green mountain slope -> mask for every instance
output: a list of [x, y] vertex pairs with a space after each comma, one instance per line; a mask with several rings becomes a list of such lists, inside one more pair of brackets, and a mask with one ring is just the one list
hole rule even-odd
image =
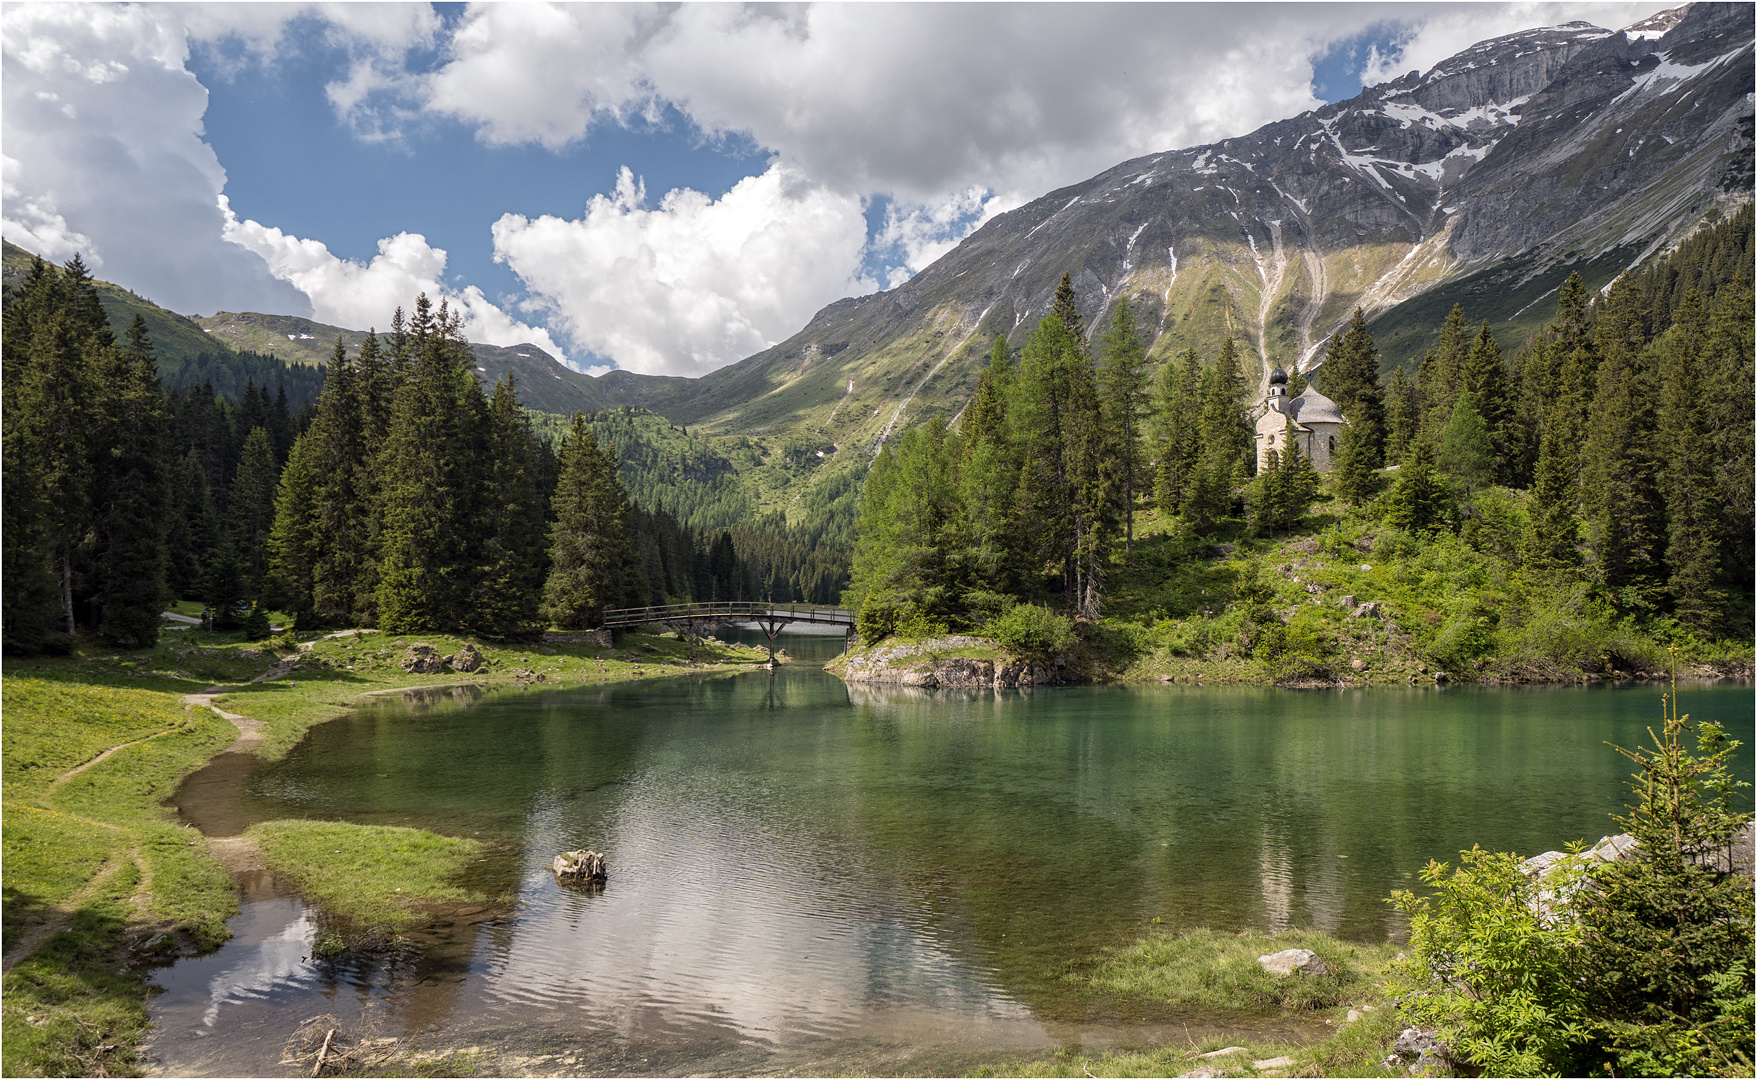
[[[114, 334], [121, 338], [137, 314], [145, 321], [154, 349], [162, 384], [170, 390], [212, 382], [215, 392], [237, 399], [252, 382], [273, 388], [285, 385], [291, 407], [296, 410], [315, 399], [321, 388], [322, 373], [306, 365], [290, 364], [278, 357], [253, 351], [247, 346], [237, 348], [211, 334], [195, 319], [164, 309], [148, 299], [112, 283], [98, 280], [93, 282]], [[35, 255], [9, 242], [4, 242], [0, 271], [6, 286], [28, 273]]]

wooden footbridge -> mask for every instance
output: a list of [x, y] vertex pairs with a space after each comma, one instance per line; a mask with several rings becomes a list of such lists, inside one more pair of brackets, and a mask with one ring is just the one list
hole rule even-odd
[[844, 626], [851, 638], [856, 620], [853, 610], [827, 606], [759, 601], [722, 601], [640, 607], [605, 610], [603, 625], [607, 628], [621, 628], [651, 624], [669, 625], [684, 633], [692, 649], [700, 639], [702, 625], [718, 622], [752, 622], [757, 624], [767, 636], [770, 659], [774, 659], [776, 637], [788, 623], [803, 622]]

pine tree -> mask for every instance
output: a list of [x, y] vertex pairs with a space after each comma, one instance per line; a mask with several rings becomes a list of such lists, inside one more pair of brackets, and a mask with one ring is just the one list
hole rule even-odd
[[1167, 362], [1161, 374], [1157, 412], [1159, 417], [1158, 458], [1155, 493], [1160, 506], [1169, 509], [1179, 507], [1186, 496], [1192, 472], [1202, 454], [1201, 425], [1196, 421], [1202, 365], [1195, 351], [1192, 347], [1178, 359]]
[[519, 404], [511, 371], [496, 384], [488, 409], [489, 502], [484, 545], [484, 571], [471, 621], [490, 637], [505, 639], [537, 636], [542, 632], [540, 610], [547, 571], [546, 500], [538, 484], [536, 438]]
[[607, 447], [601, 449], [582, 415], [577, 413], [560, 449], [561, 472], [552, 503], [554, 515], [549, 552], [550, 568], [544, 589], [543, 613], [554, 625], [569, 629], [584, 629], [602, 625], [604, 610], [624, 605], [632, 593], [633, 555], [628, 526], [629, 506], [617, 476], [617, 459]]
[[1357, 307], [1347, 329], [1332, 338], [1320, 371], [1320, 382], [1327, 396], [1335, 401], [1354, 429], [1354, 436], [1368, 456], [1372, 467], [1376, 468], [1381, 464], [1385, 425], [1383, 394], [1378, 381], [1379, 354], [1365, 325], [1364, 312]]
[[1739, 283], [1723, 288], [1712, 303], [1703, 348], [1703, 367], [1707, 380], [1703, 402], [1712, 439], [1718, 495], [1721, 508], [1721, 567], [1736, 591], [1750, 594], [1757, 557], [1753, 550], [1753, 538], [1757, 533], [1753, 486], [1757, 471], [1754, 460], [1753, 365], [1753, 291], [1749, 284]]
[[1235, 472], [1242, 478], [1251, 474], [1255, 467], [1254, 431], [1246, 418], [1246, 385], [1234, 339], [1224, 339], [1213, 369], [1214, 379], [1210, 384], [1204, 376], [1199, 393], [1201, 436], [1205, 454], [1209, 455], [1215, 469], [1230, 476]]
[[254, 599], [260, 596], [268, 565], [267, 541], [275, 520], [275, 502], [279, 478], [267, 432], [260, 426], [252, 429], [245, 441], [226, 512], [227, 536], [238, 558], [242, 584], [246, 598]]
[[1116, 439], [1115, 467], [1117, 487], [1121, 494], [1125, 527], [1125, 551], [1132, 551], [1134, 505], [1144, 480], [1144, 465], [1141, 447], [1141, 422], [1147, 410], [1145, 352], [1139, 341], [1133, 312], [1126, 296], [1118, 300], [1110, 325], [1103, 337], [1104, 364], [1102, 382], [1104, 424]]
[[1423, 410], [1420, 418], [1421, 436], [1437, 447], [1448, 422], [1463, 379], [1471, 344], [1467, 318], [1462, 305], [1455, 304], [1439, 331], [1435, 347], [1425, 355], [1417, 377]]
[[1488, 322], [1484, 320], [1466, 358], [1460, 381], [1462, 392], [1468, 392], [1486, 433], [1491, 452], [1491, 481], [1510, 485], [1517, 474], [1520, 454], [1515, 403], [1500, 348], [1492, 335]]
[[1441, 438], [1438, 463], [1441, 470], [1454, 487], [1467, 494], [1487, 486], [1493, 481], [1496, 457], [1487, 426], [1475, 407], [1475, 395], [1468, 387], [1459, 396]]
[[167, 452], [168, 417], [144, 320], [137, 313], [128, 332], [125, 348], [97, 347], [92, 358], [102, 394], [103, 423], [95, 434], [99, 449], [93, 469], [93, 539], [98, 608], [97, 630], [104, 639], [127, 648], [151, 648], [157, 641], [168, 591], [165, 535], [170, 499]]
[[1398, 476], [1385, 498], [1385, 520], [1389, 525], [1410, 533], [1432, 532], [1444, 526], [1449, 516], [1449, 500], [1436, 470], [1433, 452], [1426, 442], [1418, 440], [1413, 445], [1401, 464]]
[[1682, 299], [1672, 327], [1661, 341], [1662, 371], [1658, 439], [1666, 453], [1659, 480], [1666, 509], [1668, 581], [1674, 613], [1680, 622], [1712, 636], [1719, 630], [1724, 599], [1720, 589], [1719, 506], [1712, 438], [1707, 426], [1700, 373], [1707, 319], [1698, 294], [1693, 288]]
[[460, 332], [461, 318], [443, 303], [435, 314], [423, 295], [417, 298], [415, 316], [403, 337], [414, 363], [395, 395], [392, 424], [378, 457], [384, 520], [376, 595], [380, 628], [393, 632], [468, 629], [481, 563], [481, 523], [486, 494], [483, 472], [486, 403], [473, 373], [473, 357]]

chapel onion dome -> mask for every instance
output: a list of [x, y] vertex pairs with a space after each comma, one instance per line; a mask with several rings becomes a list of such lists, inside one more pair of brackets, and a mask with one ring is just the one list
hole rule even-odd
[[1276, 367], [1270, 374], [1268, 378], [1268, 382], [1270, 386], [1285, 386], [1288, 382], [1288, 375], [1282, 368]]

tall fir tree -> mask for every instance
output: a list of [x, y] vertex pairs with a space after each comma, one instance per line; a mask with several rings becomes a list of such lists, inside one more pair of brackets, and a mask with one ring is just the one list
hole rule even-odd
[[472, 621], [488, 636], [502, 640], [540, 636], [542, 591], [547, 573], [548, 548], [546, 530], [547, 494], [540, 486], [535, 435], [518, 402], [514, 377], [510, 371], [495, 386], [488, 408], [488, 454], [489, 484], [483, 558], [484, 568]]
[[1435, 346], [1424, 357], [1417, 378], [1422, 406], [1420, 417], [1421, 436], [1437, 447], [1457, 398], [1471, 348], [1471, 337], [1465, 312], [1461, 304], [1455, 304], [1439, 330]]
[[1467, 495], [1491, 484], [1494, 480], [1496, 457], [1487, 424], [1476, 409], [1474, 392], [1467, 388], [1458, 397], [1447, 425], [1441, 437], [1437, 463], [1441, 471], [1454, 488]]
[[1145, 369], [1145, 351], [1140, 342], [1132, 308], [1126, 296], [1118, 300], [1109, 325], [1102, 338], [1103, 353], [1102, 386], [1104, 425], [1115, 438], [1114, 467], [1115, 487], [1121, 496], [1125, 551], [1132, 551], [1134, 510], [1136, 499], [1146, 485], [1141, 426], [1148, 410], [1147, 375]]
[[461, 317], [443, 302], [436, 313], [422, 295], [403, 338], [413, 366], [395, 393], [392, 424], [378, 457], [384, 520], [376, 595], [380, 628], [393, 632], [469, 629], [481, 564], [481, 519], [487, 492], [483, 469], [487, 405], [473, 372], [473, 356], [461, 332]]
[[971, 588], [986, 592], [1010, 591], [1017, 586], [1022, 535], [1012, 514], [1020, 473], [1009, 432], [1005, 397], [1012, 375], [1012, 359], [1004, 338], [997, 335], [989, 366], [980, 374], [977, 390], [961, 422], [962, 451], [957, 483], [966, 527], [964, 536]]
[[1403, 460], [1396, 479], [1384, 500], [1385, 521], [1394, 527], [1410, 533], [1433, 532], [1445, 526], [1449, 518], [1450, 501], [1435, 465], [1434, 453], [1425, 441], [1417, 440]]
[[1417, 381], [1410, 379], [1402, 367], [1393, 370], [1390, 383], [1386, 390], [1386, 415], [1387, 429], [1385, 451], [1387, 458], [1399, 459], [1412, 441], [1421, 435], [1421, 419], [1423, 412], [1421, 392]]
[[1346, 330], [1332, 337], [1319, 375], [1320, 383], [1326, 395], [1335, 401], [1354, 429], [1354, 436], [1375, 468], [1382, 462], [1385, 423], [1383, 393], [1378, 380], [1379, 354], [1365, 325], [1364, 312], [1357, 307]]
[[95, 435], [99, 448], [93, 468], [93, 533], [99, 633], [104, 639], [127, 648], [150, 648], [157, 642], [166, 598], [168, 561], [165, 540], [171, 493], [168, 453], [168, 418], [144, 318], [136, 314], [121, 348], [99, 348], [94, 359], [103, 396], [103, 422]]
[[1655, 444], [1657, 388], [1639, 329], [1644, 323], [1636, 290], [1619, 286], [1612, 289], [1610, 302], [1595, 329], [1600, 359], [1582, 458], [1582, 488], [1589, 542], [1601, 583], [1615, 591], [1633, 587], [1642, 594], [1657, 588], [1663, 577], [1664, 513], [1658, 486], [1658, 463]]
[[1193, 347], [1180, 357], [1167, 362], [1161, 373], [1157, 408], [1159, 428], [1155, 496], [1160, 506], [1169, 510], [1180, 506], [1186, 496], [1191, 475], [1202, 454], [1201, 427], [1197, 416], [1202, 365]]
[[568, 629], [587, 629], [602, 625], [604, 610], [621, 606], [632, 596], [633, 553], [629, 532], [629, 508], [626, 495], [616, 475], [618, 464], [613, 451], [599, 445], [582, 415], [577, 412], [560, 450], [561, 472], [552, 502], [554, 517], [550, 535], [549, 570], [543, 593], [543, 614], [555, 625]]
[[1465, 359], [1460, 381], [1461, 393], [1468, 392], [1484, 428], [1491, 451], [1491, 481], [1503, 484], [1513, 484], [1519, 470], [1520, 451], [1515, 399], [1510, 386], [1502, 353], [1492, 334], [1489, 323], [1484, 320]]
[[260, 596], [268, 567], [268, 538], [274, 524], [279, 475], [266, 429], [259, 426], [252, 429], [245, 441], [226, 511], [226, 532], [238, 559], [245, 598], [254, 600]]
[[1534, 473], [1528, 529], [1522, 549], [1524, 565], [1530, 575], [1542, 579], [1573, 568], [1579, 564], [1578, 538], [1579, 526], [1577, 487], [1573, 473], [1574, 454], [1569, 419], [1561, 409], [1551, 409], [1545, 416]]
[[1725, 599], [1720, 587], [1720, 502], [1716, 483], [1713, 439], [1708, 427], [1701, 372], [1708, 317], [1694, 288], [1683, 297], [1671, 327], [1660, 341], [1662, 364], [1657, 440], [1664, 451], [1659, 481], [1666, 511], [1668, 586], [1674, 613], [1679, 621], [1711, 636], [1719, 631]]

